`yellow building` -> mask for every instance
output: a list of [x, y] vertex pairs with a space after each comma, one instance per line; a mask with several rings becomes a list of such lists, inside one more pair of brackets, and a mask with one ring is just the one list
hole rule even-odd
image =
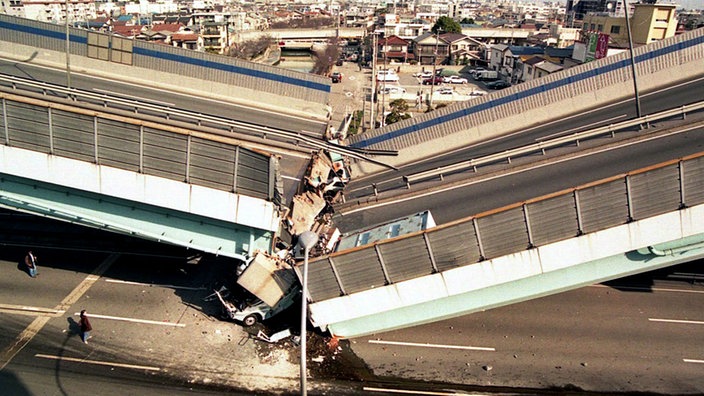
[[631, 21], [632, 39], [635, 44], [647, 44], [667, 38], [675, 35], [677, 24], [675, 16], [676, 5], [672, 4], [636, 4], [633, 17]]
[[[634, 4], [632, 14], [630, 18], [632, 38], [634, 45], [645, 45], [675, 35], [677, 23], [675, 16], [676, 4]], [[590, 13], [585, 16], [583, 23], [583, 33], [590, 32], [601, 32], [609, 35], [611, 43], [619, 47], [628, 47], [628, 37], [625, 16], [614, 16], [608, 13]]]

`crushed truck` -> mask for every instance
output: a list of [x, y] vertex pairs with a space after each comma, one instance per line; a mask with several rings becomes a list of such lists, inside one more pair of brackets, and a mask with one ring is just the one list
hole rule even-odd
[[237, 270], [236, 286], [232, 287], [222, 287], [214, 293], [222, 305], [224, 316], [228, 319], [238, 321], [247, 327], [269, 318], [283, 311], [293, 305], [301, 294], [300, 284], [292, 267], [285, 261], [277, 256], [272, 256], [259, 251], [252, 257], [241, 257]]

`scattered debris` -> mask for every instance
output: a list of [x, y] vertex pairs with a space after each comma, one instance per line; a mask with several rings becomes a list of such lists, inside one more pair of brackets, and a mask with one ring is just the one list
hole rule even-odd
[[271, 343], [276, 343], [291, 336], [291, 332], [289, 328], [275, 333], [268, 337], [264, 332], [260, 330], [257, 335], [257, 338], [266, 342]]

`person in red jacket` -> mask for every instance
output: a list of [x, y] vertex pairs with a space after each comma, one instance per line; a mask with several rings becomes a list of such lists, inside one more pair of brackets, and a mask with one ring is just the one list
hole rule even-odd
[[91, 324], [86, 314], [86, 310], [82, 310], [80, 313], [80, 321], [79, 321], [81, 340], [82, 338], [83, 343], [87, 344], [87, 340], [92, 337], [90, 337], [90, 332], [92, 328]]

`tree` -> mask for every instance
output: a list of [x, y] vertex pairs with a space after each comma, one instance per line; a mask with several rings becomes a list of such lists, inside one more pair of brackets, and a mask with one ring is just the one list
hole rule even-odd
[[262, 55], [270, 48], [276, 45], [276, 42], [272, 36], [268, 35], [264, 35], [254, 39], [245, 41], [237, 42], [225, 49], [225, 55], [246, 60], [251, 60]]
[[438, 18], [435, 24], [431, 29], [432, 32], [437, 34], [440, 30], [443, 33], [461, 33], [462, 30], [460, 24], [451, 18], [446, 16], [442, 16]]
[[475, 22], [473, 18], [469, 18], [465, 17], [460, 22], [461, 26], [463, 24], [475, 24]]
[[340, 55], [340, 51], [337, 43], [337, 39], [334, 38], [327, 43], [322, 51], [313, 51], [316, 59], [311, 74], [325, 75], [329, 73]]
[[385, 118], [385, 125], [389, 125], [411, 117], [407, 112], [409, 107], [407, 102], [402, 99], [396, 99], [389, 103], [391, 111]]

